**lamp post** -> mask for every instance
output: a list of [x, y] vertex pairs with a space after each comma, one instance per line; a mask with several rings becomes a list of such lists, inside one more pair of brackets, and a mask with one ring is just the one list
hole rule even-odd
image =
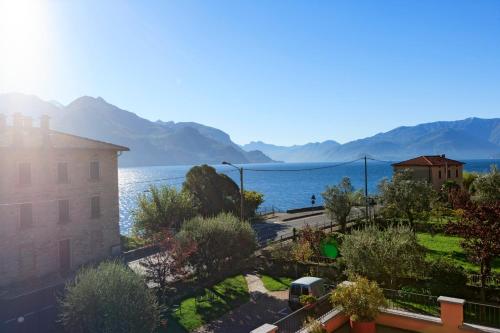
[[244, 219], [244, 197], [243, 178], [243, 170], [245, 170], [241, 167], [238, 167], [228, 162], [224, 161], [221, 163], [224, 165], [228, 165], [238, 170], [240, 174], [240, 196], [241, 194], [240, 201], [241, 205], [240, 210], [240, 218], [243, 223]]

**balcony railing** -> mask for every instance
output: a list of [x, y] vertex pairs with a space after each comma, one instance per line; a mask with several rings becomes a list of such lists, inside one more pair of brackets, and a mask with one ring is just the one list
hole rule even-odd
[[440, 316], [440, 305], [438, 302], [438, 297], [436, 296], [400, 291], [401, 290], [384, 289], [384, 294], [388, 302], [388, 307], [393, 309], [402, 310], [409, 312], [433, 316], [438, 317]]
[[466, 301], [464, 305], [464, 322], [472, 324], [476, 324], [491, 327], [500, 328], [500, 307], [494, 305], [470, 302]]
[[332, 306], [330, 302], [330, 296], [331, 295], [327, 294], [318, 299], [318, 301], [312, 306], [304, 307], [294, 312], [274, 323], [278, 328], [278, 332], [283, 333], [295, 333], [303, 329], [303, 328], [308, 321], [314, 319], [321, 317], [332, 309]]

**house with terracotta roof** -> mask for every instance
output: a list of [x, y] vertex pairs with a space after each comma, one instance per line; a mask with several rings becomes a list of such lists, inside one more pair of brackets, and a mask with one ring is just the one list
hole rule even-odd
[[129, 148], [51, 130], [48, 116], [42, 116], [39, 127], [34, 127], [31, 119], [18, 114], [14, 114], [11, 125], [7, 123], [6, 117], [0, 114], [0, 289], [48, 279], [60, 279], [83, 264], [103, 259], [120, 253], [118, 177], [118, 156]]
[[464, 163], [459, 161], [447, 158], [444, 154], [442, 155], [435, 155], [421, 156], [404, 161], [392, 164], [394, 171], [406, 169], [412, 169], [415, 179], [427, 181], [432, 184], [438, 191], [446, 181], [453, 181], [460, 185], [462, 184], [463, 168]]

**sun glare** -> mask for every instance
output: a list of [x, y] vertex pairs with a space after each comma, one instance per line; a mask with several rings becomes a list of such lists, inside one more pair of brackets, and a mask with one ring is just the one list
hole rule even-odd
[[0, 90], [3, 86], [25, 91], [26, 88], [35, 87], [43, 81], [48, 69], [49, 33], [46, 8], [44, 8], [44, 1], [32, 0], [0, 0]]

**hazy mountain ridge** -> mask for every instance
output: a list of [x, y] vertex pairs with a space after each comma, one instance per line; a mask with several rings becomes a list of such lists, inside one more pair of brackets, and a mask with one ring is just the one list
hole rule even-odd
[[131, 151], [122, 155], [120, 159], [120, 166], [182, 165], [207, 163], [212, 164], [219, 164], [225, 160], [235, 163], [265, 163], [273, 161], [261, 152], [247, 152], [231, 141], [230, 136], [222, 131], [214, 128], [192, 122], [179, 123], [158, 121], [154, 122], [142, 118], [131, 112], [119, 108], [107, 102], [103, 99], [84, 96], [77, 99], [65, 107], [58, 103], [44, 101], [34, 96], [19, 94], [0, 95], [0, 113], [10, 114], [16, 112], [20, 112], [37, 120], [41, 114], [48, 114], [51, 118], [51, 125], [52, 129], [87, 137], [129, 147]]
[[[459, 159], [500, 158], [500, 119], [467, 118], [463, 120], [453, 121], [443, 121], [421, 124], [414, 126], [403, 126], [384, 133], [379, 133], [373, 136], [341, 144], [334, 145], [324, 149], [326, 142], [287, 147], [271, 145], [261, 142], [252, 142], [242, 147], [246, 149], [258, 149], [274, 159], [287, 162], [340, 161], [354, 159], [367, 155], [386, 160], [397, 160], [409, 158], [418, 155], [446, 154], [451, 157]], [[313, 160], [304, 158], [314, 156]]]

